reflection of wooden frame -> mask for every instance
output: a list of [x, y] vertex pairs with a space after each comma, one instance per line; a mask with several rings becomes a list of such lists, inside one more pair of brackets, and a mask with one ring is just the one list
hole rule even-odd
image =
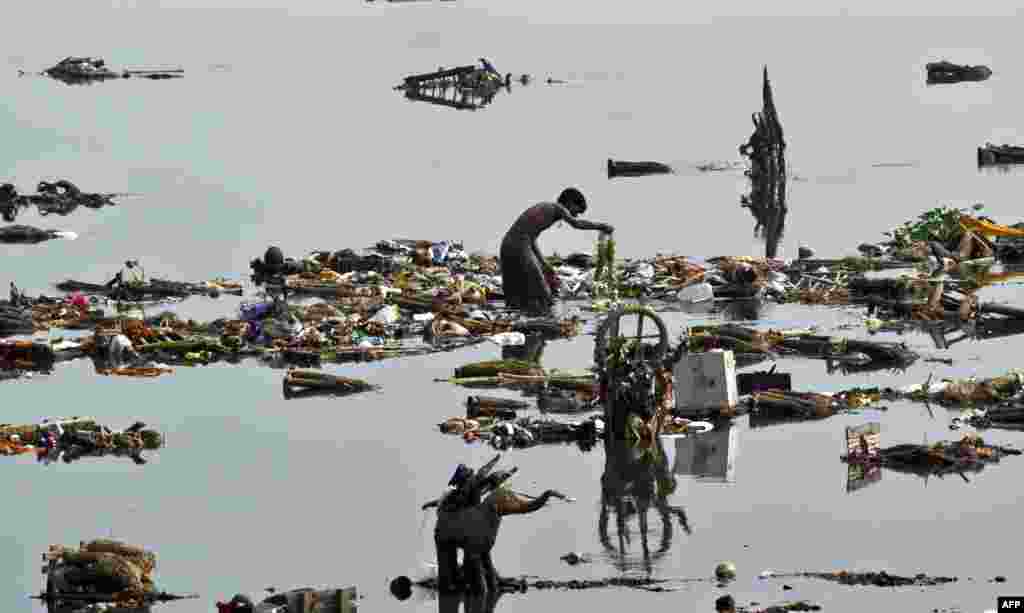
[[862, 489], [881, 480], [882, 474], [881, 465], [849, 464], [847, 477], [846, 492], [849, 493]]

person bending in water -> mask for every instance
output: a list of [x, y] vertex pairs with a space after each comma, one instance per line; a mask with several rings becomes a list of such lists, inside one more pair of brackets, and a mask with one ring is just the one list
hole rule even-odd
[[553, 292], [545, 276], [552, 276], [556, 273], [545, 261], [536, 243], [538, 236], [558, 221], [564, 221], [577, 230], [596, 230], [609, 234], [615, 232], [611, 225], [578, 219], [588, 208], [583, 194], [577, 188], [566, 188], [560, 195], [556, 203], [544, 202], [534, 205], [521, 214], [505, 235], [500, 249], [500, 262], [506, 306], [536, 312], [547, 312], [554, 303]]

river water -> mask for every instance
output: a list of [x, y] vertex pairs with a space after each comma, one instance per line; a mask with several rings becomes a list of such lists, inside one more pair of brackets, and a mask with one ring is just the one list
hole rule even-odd
[[[1015, 47], [1021, 21], [1010, 3], [989, 3], [986, 18], [901, 17], [896, 2], [870, 8], [882, 18], [792, 1], [771, 18], [751, 2], [723, 17], [651, 1], [595, 9], [593, 3], [465, 2], [391, 4], [253, 2], [251, 7], [187, 8], [141, 2], [26, 2], [5, 30], [0, 178], [28, 192], [41, 179], [69, 178], [85, 190], [138, 193], [120, 206], [43, 218], [25, 211], [17, 223], [77, 232], [78, 240], [4, 247], [3, 287], [11, 280], [36, 295], [66, 277], [103, 282], [128, 258], [140, 258], [150, 275], [185, 280], [245, 276], [249, 260], [274, 243], [289, 254], [364, 246], [383, 238], [458, 239], [469, 249], [496, 252], [502, 233], [523, 208], [575, 184], [588, 196], [591, 218], [614, 224], [620, 256], [761, 254], [750, 213], [738, 206], [745, 185], [740, 171], [702, 174], [691, 167], [708, 160], [735, 161], [760, 104], [761, 66], [767, 65], [790, 149], [789, 216], [779, 255], [792, 258], [801, 243], [825, 255], [849, 254], [890, 227], [940, 204], [981, 203], [997, 221], [1017, 222], [1021, 172], [978, 172], [974, 148], [986, 141], [1021, 143], [1024, 62]], [[0, 486], [8, 495], [0, 543], [0, 602], [4, 611], [33, 610], [24, 595], [40, 587], [39, 554], [47, 545], [112, 535], [156, 550], [160, 587], [203, 597], [164, 606], [179, 613], [206, 611], [238, 591], [258, 596], [264, 587], [357, 585], [369, 611], [433, 611], [440, 605], [424, 594], [398, 603], [386, 591], [391, 577], [422, 574], [433, 557], [431, 525], [418, 506], [439, 494], [457, 462], [479, 465], [494, 452], [436, 433], [436, 423], [460, 412], [468, 391], [432, 381], [462, 364], [499, 355], [492, 345], [448, 354], [328, 368], [381, 385], [382, 392], [346, 399], [284, 400], [280, 372], [255, 363], [186, 368], [149, 382], [101, 377], [87, 360], [63, 364], [53, 375], [2, 385], [3, 422], [24, 423], [49, 415], [89, 414], [115, 426], [140, 419], [168, 433], [169, 444], [144, 467], [122, 461], [43, 466], [26, 457], [6, 460]], [[704, 581], [661, 595], [622, 589], [503, 596], [496, 607], [504, 612], [581, 608], [712, 611], [714, 599], [729, 590], [741, 604], [807, 598], [832, 611], [994, 609], [996, 594], [1024, 593], [1018, 558], [1018, 460], [1012, 458], [975, 476], [927, 480], [889, 472], [875, 485], [847, 494], [843, 427], [880, 419], [884, 444], [950, 438], [949, 413], [893, 402], [888, 409], [804, 424], [751, 428], [746, 418], [736, 420], [731, 443], [735, 457], [727, 482], [688, 475], [717, 468], [686, 467], [687, 442], [670, 451], [681, 474], [668, 503], [686, 509], [691, 533], [676, 526], [666, 549], [644, 563], [635, 516], [626, 552], [605, 549], [600, 536], [601, 476], [616, 471], [603, 452], [556, 446], [507, 453], [506, 463], [520, 467], [519, 489], [561, 489], [579, 500], [505, 522], [494, 557], [502, 574], [570, 578], [649, 572], [659, 577], [707, 577], [721, 559], [737, 563], [740, 577], [726, 590]], [[919, 383], [929, 376], [997, 375], [1014, 366], [1024, 344], [1014, 338], [953, 345], [953, 367], [920, 361], [904, 373], [828, 374], [820, 361], [783, 360], [799, 390]], [[501, 93], [482, 111], [464, 112], [406, 100], [391, 88], [406, 74], [471, 63], [485, 55], [503, 72], [533, 74], [538, 82]], [[112, 67], [183, 66], [187, 77], [168, 81], [122, 80], [82, 88], [16, 73], [43, 69], [66, 55], [102, 55]], [[957, 575], [958, 583], [930, 589], [845, 588], [818, 581], [759, 581], [761, 571], [845, 569]], [[771, 306], [764, 316], [783, 325], [854, 326], [841, 334], [865, 337], [857, 311]], [[925, 87], [923, 64], [941, 58], [993, 66], [994, 76], [985, 83]], [[678, 175], [608, 181], [605, 159], [662, 160], [680, 169]], [[591, 363], [592, 336], [547, 346], [544, 367], [585, 368]], [[594, 235], [555, 227], [540, 239], [545, 252], [591, 251]], [[192, 298], [177, 310], [199, 320], [231, 315], [238, 300]], [[558, 557], [571, 550], [593, 554], [593, 564], [569, 568]], [[925, 356], [940, 354], [925, 335], [903, 339]], [[988, 290], [985, 298], [1019, 302], [1018, 287]], [[992, 431], [985, 436], [1001, 444], [1023, 444], [1020, 433]], [[651, 514], [653, 552], [660, 541], [661, 522]], [[687, 316], [667, 316], [674, 337]]]

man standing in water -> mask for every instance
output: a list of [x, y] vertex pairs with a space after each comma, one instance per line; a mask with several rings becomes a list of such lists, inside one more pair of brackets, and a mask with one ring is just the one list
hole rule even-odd
[[534, 312], [547, 312], [554, 303], [553, 292], [546, 278], [555, 274], [554, 270], [546, 263], [536, 243], [537, 236], [560, 220], [579, 230], [596, 230], [609, 234], [615, 232], [611, 225], [578, 219], [588, 208], [583, 194], [577, 188], [567, 188], [561, 193], [556, 203], [544, 202], [536, 204], [522, 213], [505, 235], [500, 249], [500, 261], [506, 306]]

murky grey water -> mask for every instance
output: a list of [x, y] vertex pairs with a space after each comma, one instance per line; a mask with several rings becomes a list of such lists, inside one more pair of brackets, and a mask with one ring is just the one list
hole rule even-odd
[[[3, 287], [11, 280], [37, 294], [63, 278], [105, 279], [128, 257], [140, 257], [151, 275], [190, 280], [247, 274], [247, 261], [275, 242], [289, 253], [360, 246], [388, 237], [463, 239], [468, 248], [495, 252], [502, 233], [522, 208], [575, 183], [589, 196], [593, 218], [615, 224], [620, 255], [674, 251], [700, 255], [760, 253], [751, 215], [737, 205], [745, 186], [739, 172], [606, 180], [604, 159], [653, 159], [683, 167], [709, 160], [734, 160], [760, 104], [760, 65], [769, 67], [794, 173], [781, 255], [792, 258], [799, 242], [836, 256], [933, 205], [983, 203], [997, 220], [1016, 221], [1021, 173], [979, 173], [973, 149], [987, 140], [1021, 142], [1022, 60], [1015, 47], [1020, 19], [709, 19], [630, 8], [593, 10], [600, 21], [620, 10], [660, 26], [550, 25], [574, 17], [537, 3], [454, 3], [377, 7], [312, 5], [260, 10], [159, 10], [159, 2], [111, 12], [96, 1], [26, 5], [4, 35], [8, 62], [0, 74], [3, 177], [27, 191], [40, 179], [69, 178], [87, 190], [141, 192], [121, 206], [57, 217], [23, 213], [18, 223], [76, 231], [80, 239], [4, 248]], [[475, 347], [454, 354], [331, 368], [382, 385], [383, 392], [350, 399], [283, 400], [279, 372], [262, 366], [184, 368], [154, 381], [101, 378], [87, 360], [62, 365], [53, 376], [2, 386], [3, 422], [30, 422], [47, 415], [89, 414], [116, 425], [138, 418], [169, 432], [169, 446], [143, 467], [107, 460], [43, 467], [26, 458], [5, 460], [0, 487], [8, 493], [0, 559], [0, 599], [4, 611], [31, 610], [23, 595], [40, 588], [38, 554], [49, 544], [111, 534], [156, 549], [163, 588], [202, 593], [202, 600], [165, 605], [169, 612], [196, 613], [239, 591], [257, 595], [264, 586], [358, 585], [371, 611], [434, 611], [439, 604], [423, 597], [399, 604], [386, 591], [390, 577], [419, 573], [434, 552], [419, 504], [437, 495], [457, 462], [480, 463], [493, 451], [437, 434], [434, 424], [461, 411], [467, 391], [432, 382], [459, 364], [498, 355], [494, 347]], [[658, 577], [706, 577], [722, 558], [736, 561], [740, 576], [730, 590], [740, 602], [808, 598], [834, 611], [992, 608], [997, 594], [1024, 593], [1018, 560], [1018, 461], [1013, 458], [970, 479], [923, 480], [890, 472], [869, 488], [847, 495], [842, 429], [880, 416], [867, 411], [820, 422], [749, 429], [746, 417], [736, 422], [736, 457], [731, 484], [680, 477], [670, 503], [686, 509], [693, 534], [675, 528], [669, 548], [649, 564]], [[606, 551], [598, 537], [605, 452], [555, 446], [506, 454], [523, 489], [556, 487], [580, 499], [505, 522], [495, 559], [504, 574], [605, 577], [644, 566], [635, 520], [627, 555]], [[515, 87], [475, 114], [407, 101], [390, 89], [405, 74], [474, 61], [481, 54], [505, 71], [569, 79], [569, 85]], [[920, 362], [904, 374], [828, 375], [820, 361], [784, 361], [800, 390], [917, 383], [929, 375], [995, 375], [1017, 365], [1023, 340], [1012, 338], [951, 347], [952, 367]], [[709, 611], [722, 590], [702, 582], [668, 595], [618, 590], [502, 597], [501, 612], [578, 607]], [[68, 54], [100, 54], [113, 66], [182, 65], [186, 79], [162, 82], [128, 80], [80, 88], [15, 73], [42, 68]], [[922, 591], [843, 588], [820, 582], [758, 582], [761, 570], [841, 569], [958, 575], [961, 583]], [[886, 443], [952, 437], [942, 410], [932, 418], [922, 406], [894, 403], [881, 418]], [[986, 83], [924, 87], [923, 63], [940, 58], [992, 65], [995, 75]], [[778, 306], [766, 318], [827, 326], [858, 322], [854, 312]], [[591, 340], [549, 344], [544, 366], [578, 368], [590, 364]], [[590, 251], [594, 236], [555, 228], [541, 239], [545, 251]], [[180, 306], [190, 317], [211, 318], [231, 313], [238, 300], [196, 298]], [[594, 553], [595, 563], [570, 569], [557, 559], [568, 550]], [[1022, 434], [993, 431], [986, 436], [1001, 443], [1024, 443]], [[938, 353], [924, 335], [906, 336], [927, 356]], [[1020, 300], [1017, 286], [991, 290], [999, 299]], [[1010, 580], [999, 587], [985, 582], [999, 573]], [[684, 316], [672, 315], [673, 334]]]

